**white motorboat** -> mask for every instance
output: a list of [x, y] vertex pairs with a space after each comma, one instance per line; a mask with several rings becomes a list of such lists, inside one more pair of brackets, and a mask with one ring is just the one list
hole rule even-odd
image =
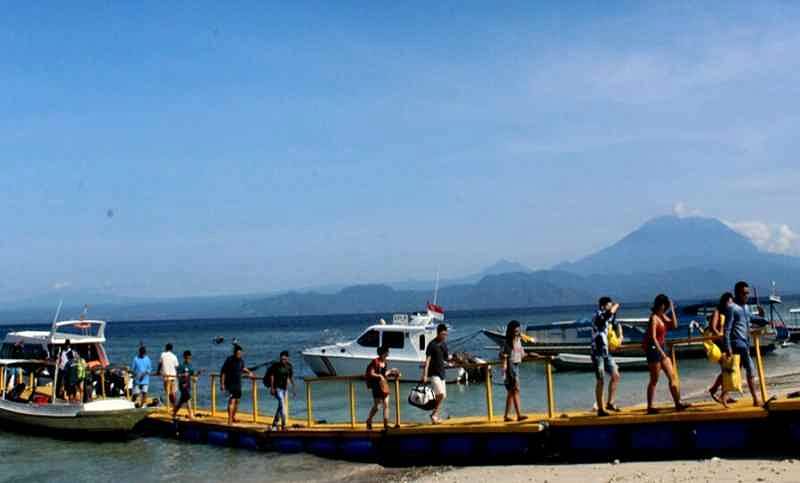
[[0, 364], [0, 427], [30, 433], [36, 433], [73, 438], [94, 438], [99, 435], [119, 437], [126, 436], [134, 430], [137, 425], [146, 418], [150, 410], [146, 408], [138, 408], [130, 401], [123, 398], [103, 398], [83, 403], [63, 401], [53, 397], [53, 374], [58, 375], [56, 361], [1, 359]]
[[[391, 325], [382, 320], [377, 324], [370, 326], [354, 341], [306, 349], [301, 352], [306, 363], [317, 376], [350, 376], [363, 374], [369, 362], [377, 356], [377, 348], [383, 345], [390, 347], [389, 367], [399, 369], [402, 375], [401, 381], [417, 381], [421, 379], [426, 357], [425, 352], [428, 343], [436, 337], [436, 326], [444, 320], [444, 311], [439, 305], [428, 304], [427, 313], [403, 314], [394, 314]], [[458, 380], [460, 368], [447, 368], [447, 382], [453, 382]]]

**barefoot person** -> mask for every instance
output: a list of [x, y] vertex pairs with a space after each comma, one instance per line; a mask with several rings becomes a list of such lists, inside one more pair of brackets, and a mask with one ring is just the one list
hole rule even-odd
[[[592, 358], [596, 379], [595, 393], [598, 416], [607, 416], [609, 411], [620, 411], [615, 403], [616, 392], [620, 378], [618, 367], [609, 350], [608, 337], [608, 331], [612, 330], [617, 333], [618, 339], [622, 341], [622, 326], [616, 322], [616, 316], [621, 304], [614, 302], [611, 298], [603, 296], [598, 300], [598, 309], [592, 321], [592, 344], [591, 348]], [[609, 373], [610, 378], [608, 390], [608, 399], [606, 404], [603, 403], [604, 383], [604, 373]]]
[[[723, 353], [725, 358], [736, 354], [740, 355], [740, 364], [746, 369], [748, 386], [752, 396], [754, 406], [761, 406], [760, 401], [755, 389], [754, 374], [755, 369], [753, 361], [750, 355], [750, 324], [752, 315], [748, 306], [750, 291], [749, 285], [745, 281], [741, 281], [736, 284], [734, 292], [735, 303], [728, 305], [726, 313], [726, 323], [724, 329], [724, 336]], [[723, 390], [721, 398], [725, 402], [728, 394]]]
[[282, 351], [280, 354], [280, 360], [272, 364], [268, 370], [266, 378], [270, 389], [270, 394], [276, 399], [278, 403], [272, 424], [272, 430], [277, 430], [280, 421], [280, 430], [286, 430], [287, 418], [287, 408], [288, 389], [291, 384], [293, 397], [294, 393], [293, 367], [289, 359], [289, 351]]
[[179, 396], [173, 410], [173, 420], [177, 417], [178, 412], [183, 405], [186, 404], [188, 413], [188, 417], [190, 420], [194, 419], [193, 407], [191, 403], [191, 397], [193, 381], [193, 377], [197, 374], [192, 365], [192, 353], [187, 349], [183, 354], [183, 363], [177, 366], [176, 373], [177, 384], [179, 391]]
[[524, 350], [522, 344], [520, 322], [513, 320], [508, 323], [506, 330], [505, 342], [500, 354], [503, 366], [504, 382], [507, 392], [504, 421], [508, 422], [513, 421], [509, 414], [513, 404], [518, 422], [527, 419], [527, 416], [522, 415], [520, 409], [520, 391], [519, 368], [524, 356]]
[[449, 355], [446, 341], [448, 333], [448, 328], [444, 323], [437, 326], [437, 337], [429, 343], [426, 350], [426, 359], [423, 372], [422, 383], [426, 384], [430, 381], [435, 398], [436, 404], [430, 416], [432, 423], [437, 424], [441, 423], [440, 410], [443, 402], [446, 398], [446, 368], [448, 364]]
[[399, 377], [399, 372], [395, 369], [387, 370], [387, 363], [389, 348], [386, 346], [380, 346], [377, 351], [378, 357], [372, 360], [368, 366], [366, 372], [367, 385], [371, 391], [373, 399], [373, 404], [370, 410], [366, 423], [367, 429], [371, 430], [374, 416], [378, 413], [378, 406], [382, 406], [383, 420], [383, 425], [384, 429], [388, 429], [389, 423], [388, 416], [389, 392], [388, 378], [393, 377]]
[[224, 363], [220, 371], [221, 376], [220, 381], [220, 385], [223, 392], [228, 392], [229, 399], [227, 408], [228, 424], [230, 425], [237, 422], [236, 415], [242, 394], [242, 373], [252, 377], [252, 372], [246, 368], [243, 358], [243, 348], [236, 343], [233, 348], [233, 355], [229, 356]]
[[[724, 342], [723, 340], [726, 315], [729, 305], [733, 303], [734, 297], [730, 292], [726, 292], [721, 296], [717, 305], [711, 317], [708, 328], [707, 334], [711, 336], [721, 338], [714, 340], [714, 344], [719, 348], [721, 352], [724, 351]], [[721, 370], [709, 390], [709, 394], [713, 400], [727, 407], [728, 400], [720, 399], [716, 393], [722, 388], [723, 378]], [[722, 359], [720, 359], [720, 367], [722, 368]]]
[[657, 413], [657, 409], [653, 406], [655, 392], [661, 370], [667, 376], [670, 390], [676, 410], [681, 411], [687, 409], [689, 405], [681, 402], [677, 380], [671, 359], [667, 355], [665, 351], [665, 344], [666, 334], [668, 330], [677, 328], [678, 321], [673, 302], [665, 294], [659, 294], [655, 299], [652, 308], [647, 331], [643, 340], [643, 345], [646, 353], [650, 377], [647, 389], [647, 414]]

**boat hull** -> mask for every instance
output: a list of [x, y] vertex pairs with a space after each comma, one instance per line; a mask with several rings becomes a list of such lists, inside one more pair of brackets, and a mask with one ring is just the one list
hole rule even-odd
[[[303, 353], [303, 359], [317, 377], [342, 376], [350, 376], [364, 374], [367, 366], [374, 357], [367, 357], [349, 356], [343, 357], [327, 354]], [[401, 382], [416, 382], [421, 381], [424, 362], [416, 360], [409, 360], [393, 359], [390, 355], [387, 367], [390, 369], [395, 368], [401, 372]], [[447, 368], [447, 382], [456, 382], [460, 372], [460, 368]]]
[[84, 405], [72, 404], [39, 405], [9, 401], [0, 401], [0, 428], [77, 439], [88, 437], [92, 438], [101, 435], [112, 437], [126, 437], [134, 432], [138, 424], [144, 420], [150, 411], [144, 408], [110, 409], [106, 410], [94, 403], [89, 403]]

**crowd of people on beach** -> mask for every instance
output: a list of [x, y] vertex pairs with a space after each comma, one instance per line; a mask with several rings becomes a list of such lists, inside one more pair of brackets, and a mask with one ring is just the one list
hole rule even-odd
[[[761, 405], [754, 383], [755, 368], [750, 351], [750, 325], [753, 314], [749, 305], [750, 287], [745, 281], [736, 283], [733, 293], [727, 292], [722, 295], [711, 316], [705, 333], [719, 349], [721, 371], [709, 389], [710, 398], [726, 407], [733, 402], [723, 384], [723, 374], [735, 355], [747, 375], [747, 383], [755, 406]], [[621, 305], [605, 295], [598, 300], [598, 306], [591, 323], [592, 332], [590, 353], [596, 380], [594, 395], [597, 416], [604, 417], [621, 410], [616, 403], [616, 395], [621, 376], [614, 355], [624, 341], [623, 329], [617, 318]], [[646, 389], [647, 415], [660, 412], [654, 404], [655, 394], [661, 374], [665, 376], [676, 412], [685, 410], [691, 406], [682, 400], [676, 371], [667, 348], [667, 332], [678, 327], [678, 315], [673, 301], [667, 295], [659, 294], [654, 298], [642, 344], [649, 372], [649, 378]], [[174, 418], [185, 405], [189, 419], [195, 419], [191, 402], [193, 379], [201, 373], [192, 367], [192, 353], [184, 350], [182, 363], [174, 354], [172, 344], [166, 344], [155, 372], [145, 347], [141, 346], [131, 365], [133, 380], [133, 397], [139, 406], [146, 405], [151, 373], [162, 376], [165, 394], [172, 408]], [[526, 358], [521, 324], [514, 319], [507, 324], [504, 344], [499, 352], [506, 395], [504, 422], [523, 421], [529, 418], [522, 413], [520, 392], [521, 384], [520, 367]], [[431, 424], [440, 424], [442, 406], [447, 396], [446, 372], [453, 364], [447, 345], [448, 326], [440, 323], [436, 330], [436, 337], [427, 344], [420, 384], [429, 388], [432, 396], [429, 406]], [[401, 377], [400, 371], [388, 367], [390, 347], [381, 346], [366, 368], [364, 378], [373, 399], [366, 421], [366, 427], [372, 430], [374, 417], [381, 411], [384, 429], [389, 425], [389, 381]], [[271, 430], [285, 430], [287, 426], [287, 402], [290, 392], [294, 396], [294, 372], [288, 351], [282, 351], [278, 360], [268, 364], [262, 380], [277, 404]], [[256, 378], [255, 371], [245, 365], [242, 348], [237, 342], [220, 369], [220, 389], [227, 394], [227, 424], [235, 424], [241, 395], [243, 377]], [[81, 398], [81, 359], [74, 351], [66, 350], [59, 364], [65, 375], [64, 390], [68, 399]], [[758, 307], [759, 315], [763, 316], [763, 309]]]

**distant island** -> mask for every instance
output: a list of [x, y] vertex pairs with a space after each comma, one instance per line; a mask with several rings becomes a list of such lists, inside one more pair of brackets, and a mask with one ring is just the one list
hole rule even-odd
[[[649, 221], [611, 246], [576, 261], [561, 263], [548, 270], [531, 270], [521, 264], [503, 260], [477, 274], [460, 279], [444, 280], [437, 299], [448, 310], [471, 310], [538, 307], [590, 304], [600, 295], [609, 294], [618, 299], [630, 302], [645, 302], [661, 291], [677, 299], [693, 299], [711, 297], [731, 288], [735, 280], [746, 279], [766, 293], [774, 280], [782, 292], [800, 292], [800, 258], [760, 251], [750, 240], [713, 218], [663, 216]], [[167, 300], [102, 299], [79, 301], [93, 304], [93, 315], [116, 319], [176, 319], [180, 318], [282, 316], [369, 313], [421, 310], [432, 295], [431, 282], [403, 282], [395, 284], [373, 284], [259, 295], [184, 298]], [[0, 321], [46, 320], [54, 308], [28, 305], [0, 311]]]

